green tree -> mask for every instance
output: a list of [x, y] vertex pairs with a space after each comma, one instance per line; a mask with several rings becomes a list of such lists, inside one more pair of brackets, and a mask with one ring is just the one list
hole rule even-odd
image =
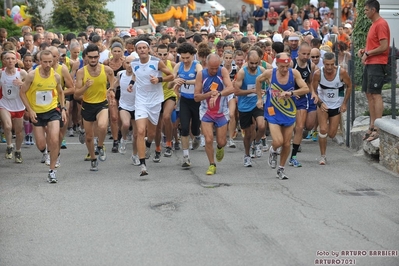
[[52, 22], [53, 26], [61, 28], [66, 28], [73, 31], [79, 31], [86, 28], [89, 25], [93, 25], [98, 26], [104, 28], [110, 28], [114, 26], [113, 23], [114, 14], [112, 11], [108, 11], [105, 7], [106, 7], [107, 0], [87, 0], [83, 1], [77, 0], [52, 0], [54, 5], [54, 10], [52, 14]]
[[[364, 12], [364, 5], [367, 0], [358, 0], [357, 5], [357, 17], [355, 22], [354, 29], [352, 34], [355, 53], [360, 49], [365, 47], [366, 43], [367, 34], [371, 25], [371, 21], [367, 17]], [[360, 59], [355, 55], [355, 85], [361, 85], [362, 83], [363, 70], [363, 66]]]
[[29, 0], [29, 3], [27, 12], [31, 17], [31, 22], [33, 26], [37, 24], [41, 24], [43, 23], [41, 13], [40, 14], [41, 9], [45, 8], [45, 4], [44, 0]]

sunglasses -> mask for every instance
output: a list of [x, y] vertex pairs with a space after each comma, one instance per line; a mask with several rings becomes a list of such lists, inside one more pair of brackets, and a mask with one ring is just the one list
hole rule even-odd
[[158, 56], [167, 56], [169, 54], [167, 53], [158, 53]]
[[86, 56], [90, 59], [97, 59], [100, 57], [98, 56]]
[[311, 56], [311, 58], [319, 58], [321, 56]]

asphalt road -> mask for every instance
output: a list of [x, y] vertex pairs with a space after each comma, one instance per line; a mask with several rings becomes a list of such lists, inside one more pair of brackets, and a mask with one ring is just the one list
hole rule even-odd
[[[399, 266], [399, 178], [362, 155], [329, 141], [327, 152], [328, 164], [320, 167], [317, 162], [319, 152], [317, 143], [305, 141], [298, 156], [303, 168], [286, 167], [289, 180], [277, 180], [275, 171], [267, 165], [267, 156], [254, 160], [253, 168], [243, 167], [243, 143], [238, 140], [236, 149], [226, 148], [225, 158], [217, 167], [216, 176], [206, 176], [207, 162], [204, 148], [191, 152], [192, 169], [181, 170], [182, 151], [175, 152], [171, 158], [163, 158], [159, 164], [148, 161], [149, 176], [139, 179], [139, 167], [133, 166], [130, 158], [131, 146], [125, 155], [110, 153], [111, 143], [107, 144], [108, 159], [100, 163], [98, 172], [89, 172], [90, 163], [82, 161], [87, 149], [75, 138], [68, 138], [68, 150], [62, 150], [61, 165], [57, 172], [58, 184], [48, 184], [46, 180], [48, 168], [39, 162], [41, 155], [35, 146], [23, 146], [24, 163], [20, 165], [4, 159], [5, 145], [0, 145], [0, 266], [47, 265], [274, 265], [313, 265], [322, 263]], [[370, 251], [396, 251], [390, 256], [371, 256]], [[323, 261], [333, 257], [335, 261]]]

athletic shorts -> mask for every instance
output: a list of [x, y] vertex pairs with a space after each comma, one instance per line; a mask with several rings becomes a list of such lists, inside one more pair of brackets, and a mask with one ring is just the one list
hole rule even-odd
[[175, 102], [176, 104], [176, 97], [173, 96], [163, 101], [161, 105], [161, 113], [163, 113], [164, 103], [169, 100], [171, 100]]
[[158, 123], [160, 113], [161, 109], [162, 103], [159, 103], [155, 105], [151, 105], [137, 104], [136, 102], [135, 111], [135, 119], [137, 120], [147, 118], [153, 125], [157, 125]]
[[371, 65], [365, 65], [363, 73], [362, 88], [362, 92], [373, 94], [381, 94], [383, 85], [384, 85], [384, 81], [386, 73], [386, 65], [380, 64], [373, 64]]
[[121, 92], [119, 87], [118, 87], [115, 92], [115, 98], [118, 102], [120, 99]]
[[75, 98], [73, 98], [73, 94], [69, 95], [65, 95], [64, 98], [65, 96], [65, 101], [71, 101]]
[[298, 100], [295, 96], [294, 99], [294, 100], [297, 110], [307, 110], [309, 105], [309, 103], [307, 95], [303, 95], [305, 96], [301, 96]]
[[340, 114], [340, 108], [337, 108], [333, 109], [328, 109], [328, 117], [333, 117]]
[[[6, 110], [10, 113], [11, 117], [11, 119], [18, 119], [23, 118], [24, 114], [25, 114], [25, 110], [19, 111], [10, 111]], [[0, 109], [4, 109], [2, 108], [0, 108]]]
[[131, 111], [124, 109], [120, 107], [117, 108], [119, 109], [117, 110], [122, 111], [122, 110], [128, 112], [130, 114], [131, 118], [131, 120], [134, 120], [135, 118], [135, 111]]
[[311, 99], [311, 95], [309, 92], [308, 97], [308, 106], [307, 111], [308, 113], [314, 111], [318, 110], [317, 109], [317, 105], [314, 103], [314, 99]]
[[240, 127], [243, 129], [249, 128], [253, 123], [253, 119], [251, 118], [255, 118], [255, 119], [260, 116], [262, 116], [263, 118], [264, 113], [265, 112], [257, 107], [255, 107], [252, 111], [246, 112], [240, 112], [239, 110], [239, 117]]
[[81, 114], [83, 119], [86, 121], [91, 122], [93, 122], [97, 120], [97, 116], [102, 110], [107, 109], [108, 109], [108, 102], [106, 99], [104, 102], [98, 103], [90, 103], [82, 102]]
[[36, 117], [37, 122], [32, 124], [37, 127], [43, 127], [47, 126], [48, 123], [52, 121], [60, 121], [60, 128], [63, 127], [62, 117], [59, 108], [56, 108], [44, 113], [36, 113], [37, 119]]
[[218, 116], [215, 116], [208, 113], [205, 113], [201, 119], [202, 123], [203, 122], [213, 123], [216, 128], [219, 128], [225, 125], [229, 122], [229, 118], [227, 113], [227, 117], [223, 114], [218, 114]]
[[230, 101], [230, 100], [234, 99], [234, 93], [229, 94], [227, 97], [229, 103]]

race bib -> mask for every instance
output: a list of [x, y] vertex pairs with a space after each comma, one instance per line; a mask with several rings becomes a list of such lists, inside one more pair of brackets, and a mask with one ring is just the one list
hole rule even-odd
[[[255, 84], [251, 84], [247, 85], [247, 90], [250, 90], [255, 89]], [[258, 95], [255, 93], [250, 93], [252, 94], [247, 94], [247, 97], [254, 97]]]
[[39, 105], [50, 105], [53, 99], [52, 91], [50, 90], [46, 90], [48, 91], [37, 91], [36, 94], [36, 104]]
[[9, 85], [5, 85], [5, 87], [3, 89], [3, 95], [6, 99], [11, 100], [16, 99], [19, 93], [19, 90], [11, 84]]
[[334, 89], [327, 89], [326, 92], [327, 101], [334, 100], [336, 100], [337, 99], [339, 95], [338, 94], [338, 90]]

